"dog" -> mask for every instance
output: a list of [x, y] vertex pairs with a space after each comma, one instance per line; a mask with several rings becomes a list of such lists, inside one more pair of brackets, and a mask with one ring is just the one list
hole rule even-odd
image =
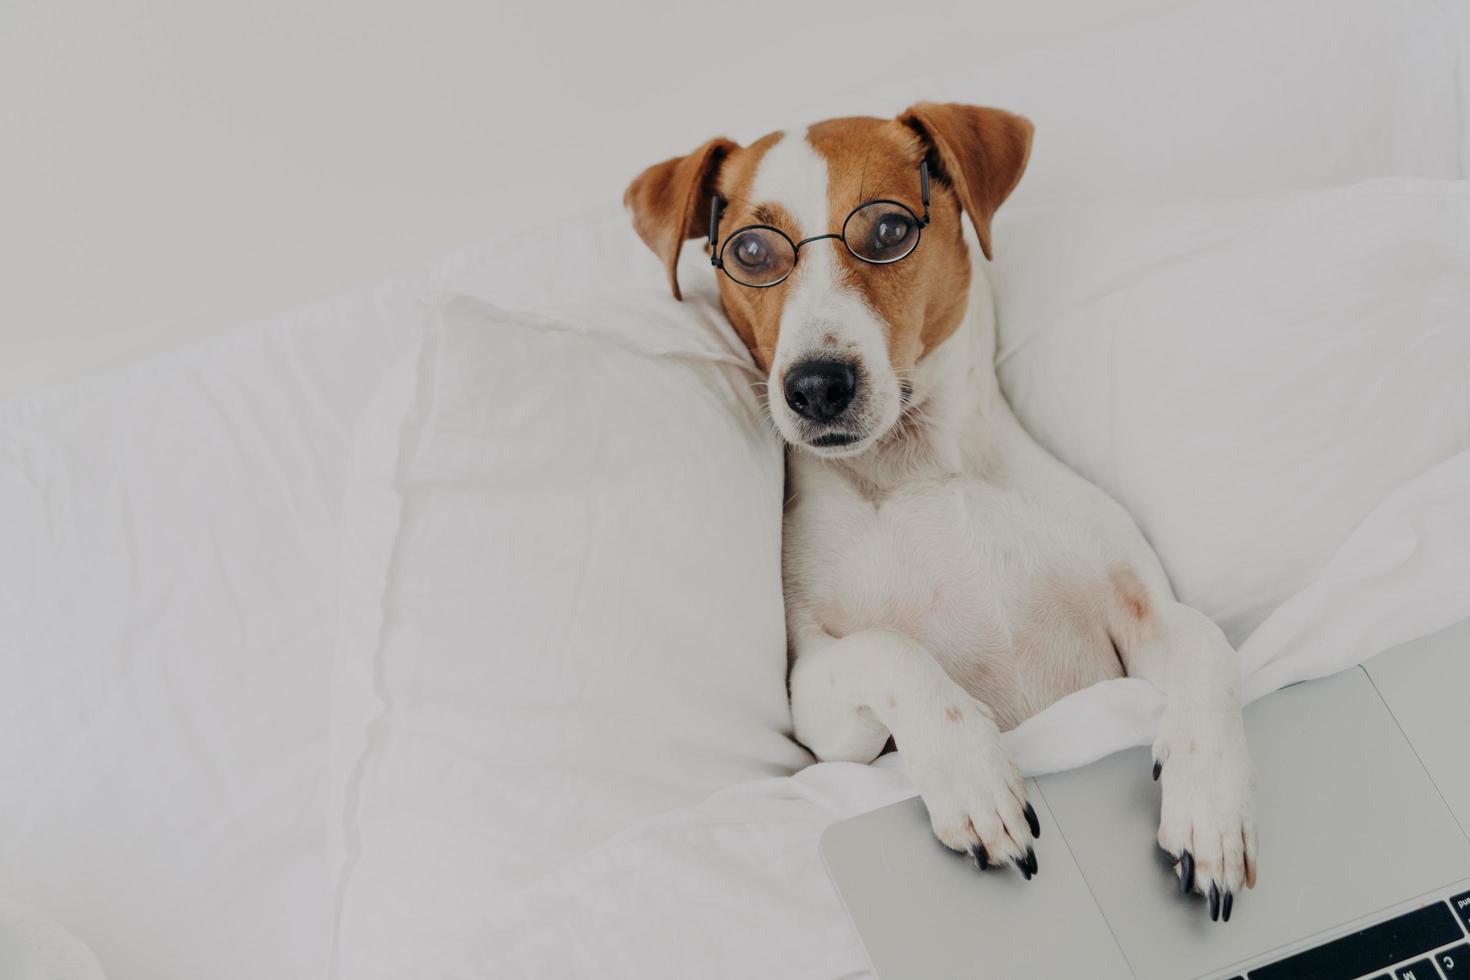
[[1008, 405], [995, 374], [996, 321], [986, 266], [992, 256], [992, 217], [1022, 179], [1034, 130], [1025, 118], [995, 108], [921, 102], [894, 119], [842, 118], [768, 135], [744, 147], [722, 137], [642, 172], [624, 197], [637, 234], [665, 265], [672, 294], [680, 298], [677, 265], [685, 241], [704, 238], [725, 314], [767, 379], [764, 403], [788, 451], [783, 557], [793, 733], [818, 759], [870, 762], [894, 739], [943, 845], [971, 856], [981, 870], [1010, 865], [1028, 880], [1038, 872], [1039, 821], [999, 735], [1056, 700], [1089, 684], [1124, 675], [1147, 679], [1167, 693], [1167, 705], [1153, 748], [1153, 773], [1163, 792], [1157, 841], [1173, 860], [1181, 892], [1204, 894], [1210, 918], [1229, 920], [1235, 895], [1255, 883], [1254, 775], [1243, 727], [1237, 655], [1215, 622], [1175, 598], [1160, 562], [1125, 509], [1030, 439]]

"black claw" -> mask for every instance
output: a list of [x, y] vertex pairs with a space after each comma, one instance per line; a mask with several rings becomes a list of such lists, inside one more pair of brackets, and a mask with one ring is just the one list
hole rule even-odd
[[1220, 913], [1220, 895], [1218, 890], [1216, 884], [1212, 881], [1208, 895], [1211, 921], [1218, 921]]
[[1014, 863], [1016, 867], [1027, 881], [1031, 880], [1033, 873], [1028, 859], [1023, 857], [1015, 860]]
[[990, 864], [988, 855], [983, 844], [975, 844], [970, 849], [970, 854], [980, 871], [984, 871], [988, 869]]
[[1227, 891], [1224, 895], [1222, 909], [1222, 918], [1226, 923], [1230, 920], [1233, 903], [1233, 892]]
[[1039, 839], [1041, 831], [1038, 817], [1033, 807], [1028, 801], [1022, 810], [1033, 838]]
[[1181, 852], [1180, 862], [1181, 866], [1180, 875], [1180, 895], [1188, 895], [1193, 888], [1194, 876], [1194, 859], [1191, 853], [1186, 849]]
[[1033, 848], [1028, 845], [1027, 852], [1027, 857], [1031, 874], [1034, 875], [1038, 873], [1039, 868], [1037, 859]]
[[1162, 769], [1162, 761], [1156, 759], [1154, 762], [1152, 772], [1153, 780], [1158, 781], [1160, 777]]

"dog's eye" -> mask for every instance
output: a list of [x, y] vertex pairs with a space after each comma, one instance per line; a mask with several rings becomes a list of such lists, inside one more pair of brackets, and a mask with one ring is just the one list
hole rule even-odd
[[738, 232], [727, 241], [722, 249], [723, 269], [734, 280], [746, 285], [761, 287], [774, 285], [785, 279], [795, 265], [796, 253], [792, 242], [779, 232], [767, 227], [751, 227]]
[[881, 219], [875, 228], [874, 239], [877, 247], [885, 249], [896, 247], [906, 239], [912, 227], [911, 222], [905, 217], [897, 215], [889, 215]]
[[733, 251], [734, 257], [745, 270], [754, 272], [762, 269], [771, 262], [771, 250], [768, 244], [755, 234], [746, 233], [738, 237], [734, 244]]
[[902, 206], [891, 202], [879, 201], [858, 208], [849, 216], [844, 229], [844, 238], [853, 254], [864, 261], [881, 264], [891, 263], [907, 256], [916, 245], [919, 237], [917, 219]]

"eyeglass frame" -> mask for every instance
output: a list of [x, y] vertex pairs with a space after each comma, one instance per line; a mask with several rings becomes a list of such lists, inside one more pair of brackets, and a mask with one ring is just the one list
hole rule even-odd
[[[927, 160], [921, 160], [919, 166], [921, 197], [924, 213], [919, 217], [903, 202], [883, 198], [866, 201], [853, 208], [844, 220], [841, 232], [828, 233], [794, 241], [782, 229], [766, 224], [752, 224], [739, 227], [725, 239], [725, 248], [733, 240], [747, 231], [768, 230], [778, 235], [792, 247], [793, 257], [791, 266], [781, 278], [767, 284], [751, 284], [738, 279], [727, 269], [723, 260], [723, 248], [717, 248], [719, 223], [727, 202], [718, 194], [712, 195], [709, 228], [710, 263], [734, 282], [747, 288], [771, 288], [784, 282], [793, 274], [799, 261], [800, 248], [812, 242], [830, 239], [840, 240], [850, 255], [866, 264], [875, 265], [894, 264], [910, 256], [919, 246], [922, 236], [922, 230], [930, 224], [930, 190]], [[847, 226], [858, 212], [877, 204], [887, 204], [900, 207], [916, 221], [916, 239], [911, 249], [901, 255], [888, 260], [872, 260], [859, 255], [848, 243], [845, 236]]]

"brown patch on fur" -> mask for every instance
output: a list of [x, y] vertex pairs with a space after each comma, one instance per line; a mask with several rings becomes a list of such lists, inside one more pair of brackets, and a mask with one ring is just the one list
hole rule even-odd
[[917, 131], [933, 149], [939, 165], [938, 177], [950, 183], [974, 225], [986, 259], [992, 258], [990, 226], [994, 213], [1017, 186], [1028, 162], [1033, 132], [1033, 125], [1025, 118], [997, 109], [952, 103], [922, 103], [909, 107], [899, 121]]
[[[969, 253], [963, 242], [962, 213], [951, 189], [941, 181], [931, 181], [931, 224], [920, 231], [920, 241], [911, 255], [892, 265], [872, 265], [855, 258], [839, 243], [830, 243], [837, 250], [845, 282], [857, 291], [885, 324], [890, 365], [902, 376], [925, 354], [949, 337], [962, 320], [968, 298], [970, 275]], [[828, 206], [830, 230], [837, 231], [855, 207], [876, 199], [896, 200], [918, 216], [923, 214], [918, 168], [928, 149], [913, 129], [894, 119], [845, 118], [825, 121], [808, 128], [806, 139], [828, 165]]]
[[676, 299], [682, 299], [677, 277], [677, 263], [684, 240], [707, 235], [709, 230], [709, 203], [715, 175], [725, 157], [739, 146], [726, 138], [714, 138], [687, 156], [668, 160], [648, 168], [631, 183], [624, 195], [624, 202], [632, 214], [634, 227], [642, 240], [665, 264], [672, 292]]
[[947, 718], [952, 722], [957, 722], [961, 721], [962, 717], [961, 709], [955, 706], [951, 706], [947, 708], [945, 713]]
[[1109, 577], [1123, 607], [1134, 620], [1141, 623], [1149, 618], [1150, 608], [1148, 592], [1139, 578], [1130, 568], [1124, 566], [1113, 569]]
[[[720, 223], [722, 244], [730, 231], [747, 224], [758, 223], [790, 227], [790, 216], [769, 202], [750, 202], [747, 195], [760, 160], [783, 136], [778, 131], [743, 148], [726, 139], [711, 140], [686, 157], [675, 158], [648, 168], [631, 183], [623, 197], [639, 236], [665, 264], [674, 297], [682, 298], [677, 279], [677, 263], [684, 241], [708, 236], [711, 199], [717, 191], [728, 203]], [[781, 287], [758, 289], [738, 286], [716, 271], [727, 316], [762, 368], [768, 370], [775, 349], [780, 300], [763, 294], [782, 292]], [[762, 315], [768, 310], [776, 310], [777, 316]], [[727, 286], [748, 295], [741, 297]]]
[[[719, 245], [723, 246], [731, 232], [749, 224], [766, 224], [783, 229], [789, 236], [796, 223], [785, 209], [771, 202], [752, 201], [749, 196], [759, 164], [769, 150], [784, 138], [801, 138], [776, 131], [728, 155], [720, 171], [715, 188], [726, 203], [720, 222]], [[780, 314], [788, 287], [786, 283], [763, 289], [742, 286], [717, 270], [712, 270], [716, 278], [724, 312], [760, 367], [769, 374], [778, 338]]]

